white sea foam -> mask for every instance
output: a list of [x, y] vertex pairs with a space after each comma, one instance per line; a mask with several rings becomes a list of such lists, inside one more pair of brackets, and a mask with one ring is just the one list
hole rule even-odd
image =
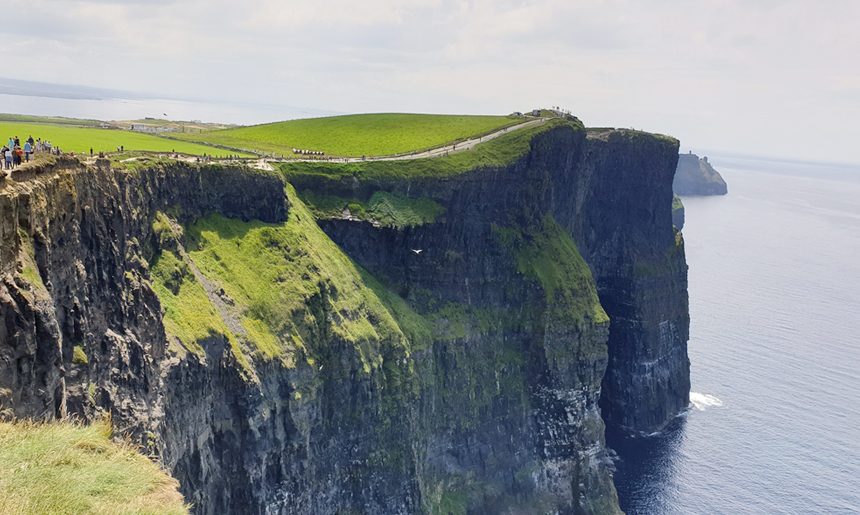
[[712, 395], [692, 392], [690, 394], [690, 402], [697, 410], [702, 411], [712, 407], [720, 407], [724, 405], [723, 401]]

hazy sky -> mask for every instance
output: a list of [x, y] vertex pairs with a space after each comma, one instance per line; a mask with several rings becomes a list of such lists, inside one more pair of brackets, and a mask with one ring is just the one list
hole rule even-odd
[[[324, 112], [411, 112], [497, 114], [559, 104], [591, 126], [633, 127], [672, 135], [681, 140], [683, 148], [703, 153], [708, 150], [860, 163], [860, 0], [518, 0], [264, 0], [246, 1], [224, 0], [4, 0], [5, 21], [0, 27], [0, 51], [5, 57], [0, 77], [143, 92], [171, 98], [282, 106], [271, 110], [270, 122], [302, 109]], [[25, 106], [0, 106], [0, 111], [24, 110]]]

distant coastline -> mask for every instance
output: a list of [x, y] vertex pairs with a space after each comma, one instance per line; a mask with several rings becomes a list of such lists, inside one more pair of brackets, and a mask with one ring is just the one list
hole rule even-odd
[[166, 98], [134, 92], [77, 86], [17, 80], [0, 77], [0, 110], [13, 114], [44, 116], [59, 116], [73, 118], [92, 118], [106, 121], [152, 117], [162, 118], [165, 112], [172, 119], [192, 119], [229, 124], [250, 125], [287, 120], [345, 114], [338, 111], [277, 105], [263, 102], [237, 102], [214, 99], [193, 100], [178, 98]]

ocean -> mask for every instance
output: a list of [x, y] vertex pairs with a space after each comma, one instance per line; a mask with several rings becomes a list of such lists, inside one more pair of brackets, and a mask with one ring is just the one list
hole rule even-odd
[[686, 210], [684, 233], [689, 273], [691, 336], [689, 343], [693, 406], [662, 433], [649, 437], [627, 437], [609, 433], [607, 442], [619, 455], [615, 477], [622, 509], [629, 515], [689, 515], [860, 514], [860, 167], [784, 162], [726, 156], [710, 156], [709, 160], [728, 183], [728, 196], [683, 198]]
[[136, 120], [148, 117], [162, 119], [211, 122], [250, 125], [302, 118], [329, 116], [341, 113], [316, 109], [308, 109], [268, 104], [264, 102], [231, 103], [218, 101], [145, 98], [58, 98], [47, 96], [35, 96], [0, 93], [0, 113], [25, 114], [39, 116], [58, 116], [72, 118], [94, 119], [107, 121], [116, 120]]

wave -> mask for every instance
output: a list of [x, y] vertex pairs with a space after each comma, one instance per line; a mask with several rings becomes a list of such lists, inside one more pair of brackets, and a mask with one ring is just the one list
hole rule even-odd
[[690, 395], [690, 402], [697, 410], [702, 411], [712, 407], [720, 407], [724, 405], [723, 401], [713, 395], [691, 392]]

